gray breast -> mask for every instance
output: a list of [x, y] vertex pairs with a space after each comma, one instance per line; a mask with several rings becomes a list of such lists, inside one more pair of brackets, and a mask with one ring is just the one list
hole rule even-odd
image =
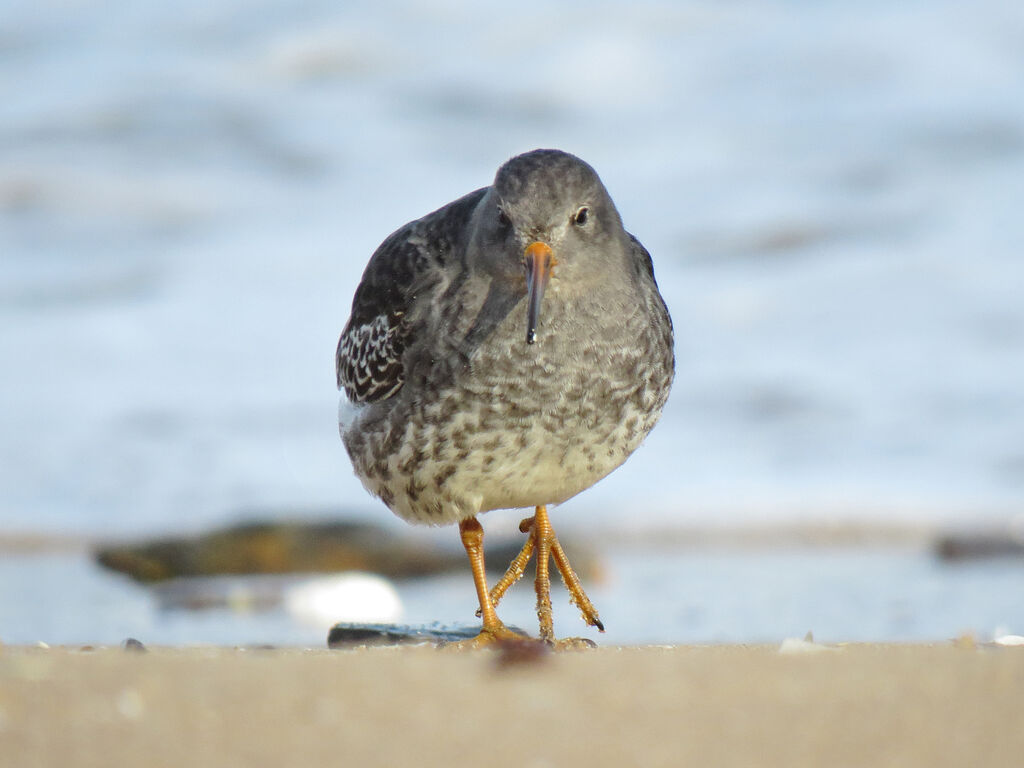
[[[610, 318], [591, 297], [552, 296], [545, 314], [545, 331], [534, 346], [524, 344], [519, 302], [490, 315], [473, 309], [487, 304], [488, 287], [469, 283], [460, 290], [459, 301], [433, 308], [435, 329], [409, 352], [408, 380], [397, 396], [380, 404], [366, 406], [342, 436], [364, 484], [400, 516], [414, 522], [447, 523], [491, 509], [561, 502], [588, 487], [621, 464], [654, 426], [664, 404], [672, 376], [670, 324], [641, 292], [624, 304], [633, 309]], [[463, 310], [452, 316], [452, 305]]]

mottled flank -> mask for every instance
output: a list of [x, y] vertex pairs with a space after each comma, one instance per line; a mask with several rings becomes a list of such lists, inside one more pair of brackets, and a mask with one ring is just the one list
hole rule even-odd
[[[672, 324], [656, 286], [650, 254], [622, 226], [618, 212], [593, 168], [569, 153], [541, 149], [512, 159], [499, 169], [494, 183], [399, 229], [377, 249], [366, 268], [336, 355], [338, 383], [356, 410], [342, 425], [342, 438], [362, 483], [402, 518], [423, 524], [449, 524], [489, 510], [560, 503], [590, 486], [623, 463], [656, 424], [668, 395], [674, 371]], [[527, 344], [525, 248], [536, 241], [550, 247], [555, 264], [540, 306], [536, 342]]]

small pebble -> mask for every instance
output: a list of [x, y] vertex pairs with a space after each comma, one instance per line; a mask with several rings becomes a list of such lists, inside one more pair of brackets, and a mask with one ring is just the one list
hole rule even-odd
[[838, 649], [818, 643], [814, 641], [812, 632], [809, 631], [803, 639], [797, 638], [785, 638], [779, 648], [778, 653], [786, 655], [792, 654], [815, 653], [825, 651], [833, 651]]
[[143, 643], [133, 637], [129, 637], [121, 644], [124, 650], [132, 652], [145, 652], [148, 650]]
[[977, 650], [977, 642], [973, 633], [967, 632], [954, 639], [953, 642], [954, 647], [964, 650]]

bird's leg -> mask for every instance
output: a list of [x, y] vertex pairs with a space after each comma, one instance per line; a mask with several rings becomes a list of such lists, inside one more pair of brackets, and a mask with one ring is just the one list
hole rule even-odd
[[550, 589], [549, 563], [551, 554], [551, 544], [554, 537], [554, 533], [547, 515], [546, 506], [537, 506], [534, 518], [531, 535], [534, 540], [537, 554], [535, 585], [537, 600], [537, 612], [539, 623], [539, 631], [541, 639], [549, 643], [554, 643], [554, 636]]
[[[550, 590], [550, 561], [552, 557], [566, 587], [569, 592], [571, 602], [581, 610], [584, 622], [604, 632], [604, 628], [597, 611], [587, 596], [577, 575], [571, 565], [553, 530], [545, 506], [537, 506], [535, 516], [522, 520], [519, 531], [529, 534], [520, 552], [489, 594], [492, 610], [498, 603], [510, 586], [522, 577], [533, 553], [537, 552], [537, 569], [535, 587], [541, 639], [557, 648], [575, 648], [593, 645], [590, 641], [574, 638], [556, 641], [554, 637]], [[483, 601], [477, 615], [484, 616]]]
[[521, 521], [519, 528], [522, 533], [531, 533], [527, 538], [520, 552], [510, 565], [506, 572], [490, 591], [490, 596], [493, 606], [497, 605], [509, 587], [520, 579], [525, 573], [526, 567], [534, 549], [534, 539], [531, 529], [535, 520], [531, 517]]
[[570, 595], [570, 601], [580, 609], [584, 620], [588, 625], [596, 627], [599, 631], [604, 632], [604, 626], [600, 620], [596, 609], [586, 594], [578, 577], [568, 560], [557, 538], [552, 541], [551, 551], [557, 568]]
[[476, 518], [472, 517], [459, 523], [459, 529], [462, 542], [469, 558], [480, 606], [480, 611], [483, 621], [483, 632], [488, 632], [496, 630], [504, 626], [497, 615], [487, 587], [486, 580], [483, 545], [484, 532], [482, 527]]
[[473, 517], [459, 522], [460, 537], [470, 561], [482, 619], [482, 626], [480, 634], [466, 641], [448, 644], [448, 647], [461, 648], [479, 648], [497, 641], [510, 640], [522, 640], [522, 636], [506, 627], [497, 615], [487, 587], [483, 545], [484, 531], [477, 518]]
[[[580, 580], [571, 566], [557, 538], [548, 518], [546, 506], [538, 506], [533, 521], [531, 535], [534, 539], [538, 557], [535, 587], [537, 595], [537, 611], [540, 624], [540, 633], [543, 640], [554, 643], [551, 613], [550, 593], [549, 558], [554, 555], [555, 564], [570, 595], [570, 601], [581, 610], [584, 621], [603, 632], [604, 628], [597, 611], [583, 590]], [[567, 639], [559, 642], [568, 646], [575, 646], [585, 642], [572, 639]]]

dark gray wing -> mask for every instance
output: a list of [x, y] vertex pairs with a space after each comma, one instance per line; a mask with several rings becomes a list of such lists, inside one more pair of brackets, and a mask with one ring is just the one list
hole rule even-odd
[[412, 341], [416, 331], [407, 318], [413, 301], [423, 299], [422, 288], [432, 284], [430, 273], [440, 273], [452, 257], [453, 252], [464, 244], [472, 212], [485, 192], [484, 187], [424, 217], [402, 227], [387, 238], [373, 254], [364, 272], [353, 301], [351, 316], [339, 340], [336, 355], [337, 384], [352, 402], [370, 403], [386, 399], [399, 391], [406, 377], [403, 364], [404, 352]]
[[627, 231], [626, 234], [630, 241], [634, 265], [639, 271], [645, 273], [654, 281], [654, 277], [653, 261], [648, 251], [636, 237]]
[[674, 334], [672, 320], [666, 304], [658, 288], [654, 273], [653, 260], [649, 253], [636, 237], [627, 232], [630, 241], [632, 261], [642, 296], [645, 297], [649, 310], [651, 332], [660, 338], [655, 347], [664, 356], [663, 363], [668, 373], [668, 382], [671, 382], [675, 366], [674, 349]]

